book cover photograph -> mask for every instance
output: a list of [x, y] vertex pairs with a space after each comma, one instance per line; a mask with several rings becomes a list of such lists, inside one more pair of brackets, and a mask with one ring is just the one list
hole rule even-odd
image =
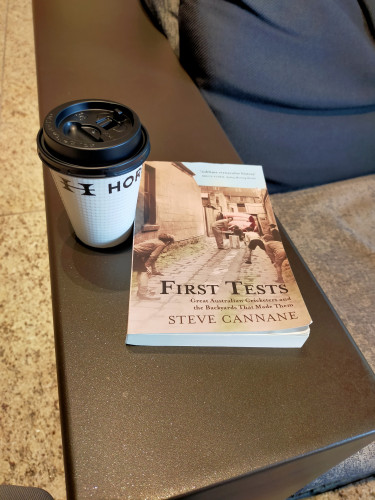
[[261, 166], [178, 162], [146, 162], [143, 166], [134, 227], [131, 283], [126, 343], [132, 345], [167, 346], [200, 346], [298, 348], [307, 340], [310, 330], [311, 319], [295, 279], [280, 236]]

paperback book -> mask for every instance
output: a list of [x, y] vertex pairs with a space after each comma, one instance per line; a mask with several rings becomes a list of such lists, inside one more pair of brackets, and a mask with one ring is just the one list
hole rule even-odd
[[280, 235], [261, 166], [178, 162], [146, 162], [143, 166], [134, 227], [131, 282], [126, 343], [132, 345], [297, 348], [302, 346], [309, 336], [311, 319], [289, 263]]

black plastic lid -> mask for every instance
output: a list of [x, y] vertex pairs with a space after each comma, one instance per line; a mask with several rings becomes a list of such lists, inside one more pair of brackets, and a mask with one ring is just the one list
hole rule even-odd
[[120, 103], [103, 100], [92, 99], [75, 101], [61, 105], [49, 112], [38, 135], [38, 153], [43, 161], [53, 168], [71, 175], [115, 175], [132, 168], [137, 164], [143, 163], [149, 154], [150, 146], [147, 132], [134, 111]]

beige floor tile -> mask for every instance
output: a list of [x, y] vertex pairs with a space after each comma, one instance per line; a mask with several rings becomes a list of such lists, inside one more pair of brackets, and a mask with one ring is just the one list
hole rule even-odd
[[12, 123], [18, 126], [38, 129], [38, 108], [34, 45], [31, 2], [27, 0], [9, 0], [6, 28], [5, 57], [4, 57], [1, 120], [4, 125]]
[[8, 5], [8, 11], [7, 20], [3, 22], [6, 38], [4, 48], [5, 52], [2, 83], [3, 87], [1, 97], [0, 157], [2, 172], [2, 185], [0, 201], [0, 215], [25, 212], [36, 210], [44, 210], [44, 203], [42, 173], [41, 164], [37, 155], [36, 146], [36, 135], [39, 127], [33, 35], [31, 3], [29, 0], [0, 0], [0, 7]]
[[1, 297], [0, 396], [2, 406], [0, 424], [0, 484], [4, 483], [40, 487], [49, 491], [56, 500], [64, 500], [65, 494], [55, 361], [46, 234], [43, 213], [35, 213], [0, 217], [0, 246], [1, 250], [0, 263]]
[[0, 96], [2, 92], [3, 69], [4, 56], [5, 42], [6, 24], [7, 14], [7, 8], [8, 0], [0, 0]]
[[1, 127], [2, 133], [1, 138], [2, 146], [0, 149], [0, 160], [2, 176], [0, 203], [0, 215], [20, 213], [37, 210], [44, 211], [44, 196], [42, 170], [41, 162], [37, 154], [36, 141], [36, 137], [37, 129], [31, 128], [18, 130], [16, 126], [2, 123]]

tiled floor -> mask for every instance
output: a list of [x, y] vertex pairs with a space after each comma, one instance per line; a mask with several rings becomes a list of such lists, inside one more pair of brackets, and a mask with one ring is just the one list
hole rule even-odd
[[[36, 153], [35, 137], [39, 126], [33, 40], [31, 0], [0, 0], [0, 83], [1, 109], [0, 113], [1, 153], [0, 217], [1, 233], [0, 276], [1, 321], [0, 366], [0, 483], [40, 487], [49, 491], [56, 500], [65, 500], [65, 491], [55, 365], [53, 332], [50, 299], [48, 260], [41, 165]], [[337, 491], [319, 495], [318, 500], [359, 499], [375, 498], [374, 480], [363, 484], [350, 485]]]
[[40, 162], [37, 156], [35, 138], [39, 126], [32, 24], [31, 2], [27, 0], [0, 0], [0, 78], [1, 104], [0, 119], [2, 180], [0, 190], [1, 255], [0, 260], [1, 301], [0, 388], [1, 409], [0, 426], [0, 483], [43, 487], [58, 500], [65, 499], [65, 489], [62, 456], [51, 309], [48, 259], [45, 220], [42, 172]]

